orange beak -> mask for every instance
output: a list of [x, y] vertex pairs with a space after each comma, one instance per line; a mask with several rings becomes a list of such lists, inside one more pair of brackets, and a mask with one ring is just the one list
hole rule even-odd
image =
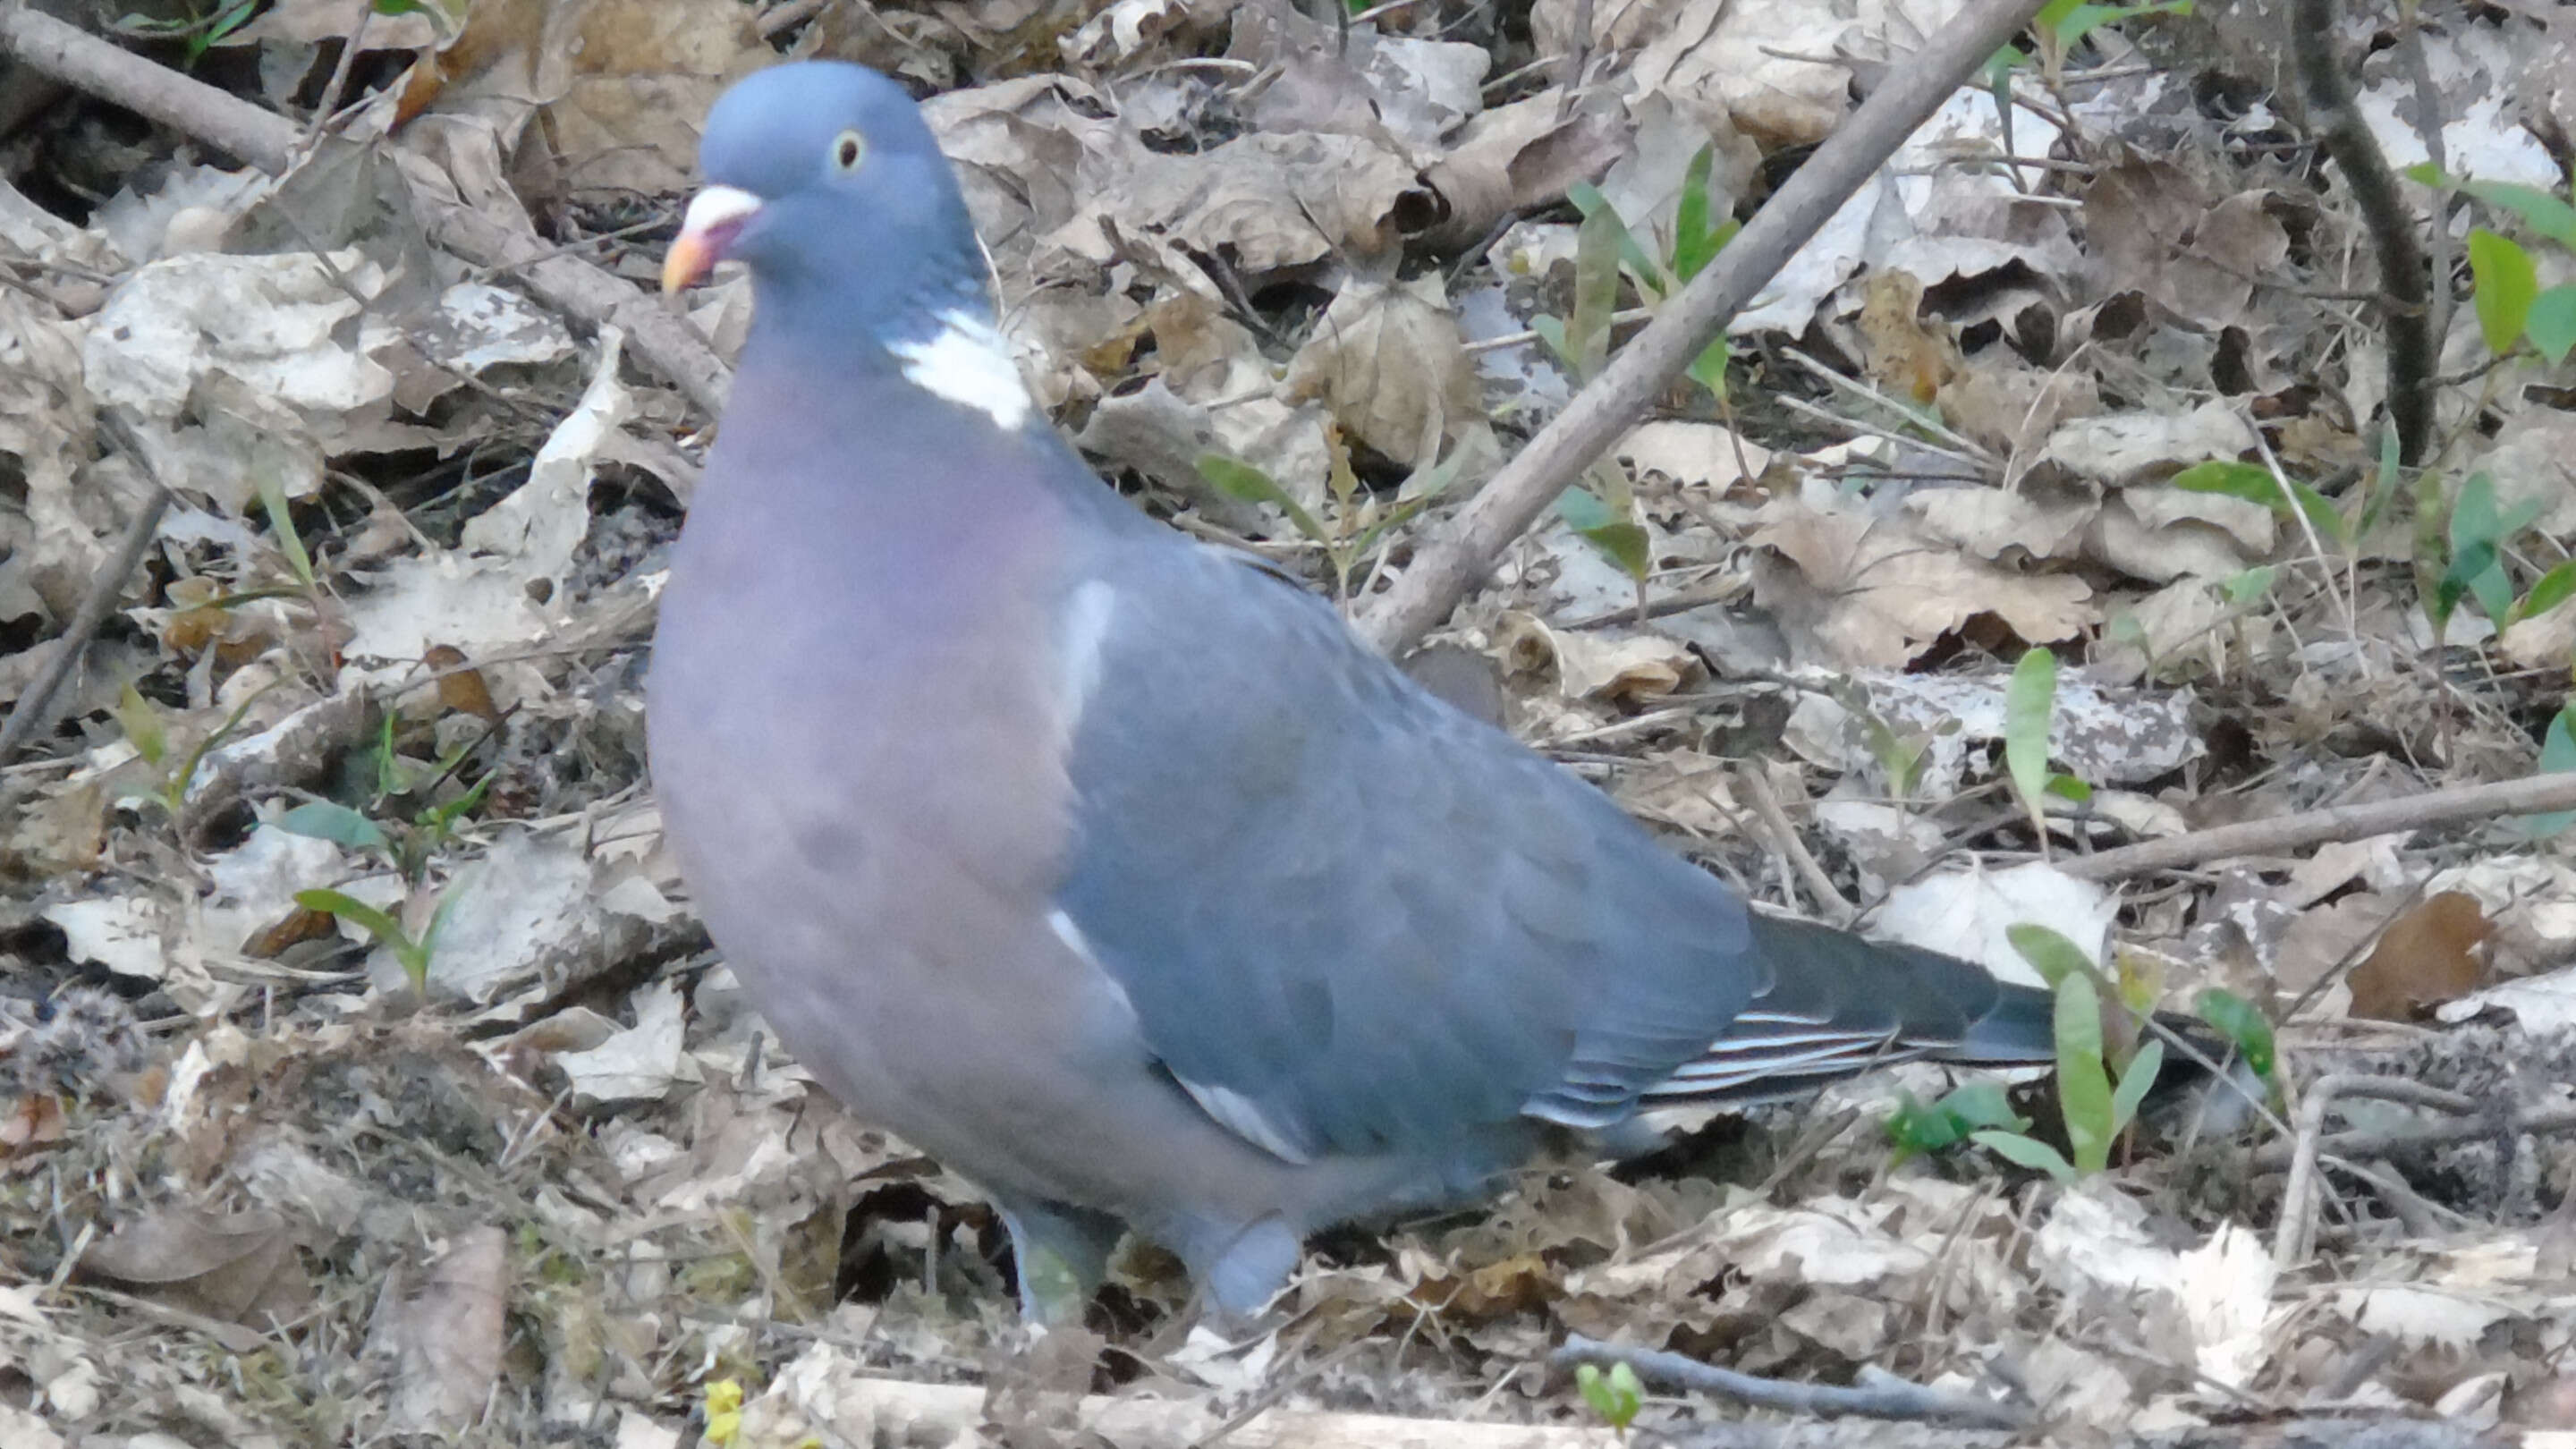
[[687, 209], [681, 231], [668, 250], [662, 273], [662, 289], [670, 294], [704, 280], [717, 262], [725, 258], [734, 239], [761, 209], [761, 199], [752, 193], [728, 186], [711, 186], [696, 194]]

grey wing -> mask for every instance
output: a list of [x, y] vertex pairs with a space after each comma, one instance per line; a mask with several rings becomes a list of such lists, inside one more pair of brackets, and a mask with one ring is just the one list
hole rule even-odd
[[1769, 980], [1743, 906], [1723, 885], [1659, 846], [1595, 789], [1424, 692], [1354, 638], [1326, 603], [1213, 550], [1132, 534], [1109, 546], [1086, 588], [1096, 612], [1070, 766], [1076, 801], [1072, 860], [1058, 902], [1091, 951], [1127, 991], [1150, 1049], [1214, 1117], [1285, 1158], [1443, 1145], [1465, 1129], [1531, 1115], [1588, 1127], [1617, 1122], [1678, 1066], [1698, 1057]]

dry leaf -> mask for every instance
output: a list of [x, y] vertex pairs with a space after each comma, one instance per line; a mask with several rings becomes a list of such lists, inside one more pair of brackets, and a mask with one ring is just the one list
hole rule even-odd
[[2461, 891], [2446, 891], [2430, 897], [2388, 927], [2371, 954], [2351, 975], [2352, 1016], [2402, 1022], [2483, 985], [2486, 977], [2485, 944], [2494, 931], [2475, 898]]
[[1463, 350], [1457, 320], [1448, 309], [1440, 274], [1434, 271], [1407, 284], [1353, 278], [1345, 285], [1290, 364], [1283, 394], [1288, 402], [1322, 399], [1346, 433], [1386, 458], [1410, 469], [1433, 463], [1444, 441], [1481, 414], [1474, 369]]
[[81, 1270], [150, 1291], [149, 1295], [196, 1314], [262, 1329], [298, 1318], [314, 1296], [281, 1214], [263, 1208], [227, 1215], [170, 1205], [128, 1220], [82, 1255]]

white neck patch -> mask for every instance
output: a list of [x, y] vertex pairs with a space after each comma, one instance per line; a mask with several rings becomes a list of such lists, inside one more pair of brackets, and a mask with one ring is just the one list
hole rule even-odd
[[936, 395], [983, 412], [1005, 430], [1017, 430], [1034, 410], [1034, 403], [1002, 337], [990, 323], [963, 311], [941, 313], [939, 330], [924, 339], [889, 346], [908, 380]]

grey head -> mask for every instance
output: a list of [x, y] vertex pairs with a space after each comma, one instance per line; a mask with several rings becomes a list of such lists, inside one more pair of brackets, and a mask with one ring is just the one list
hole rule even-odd
[[727, 257], [747, 263], [754, 277], [756, 311], [751, 353], [782, 349], [839, 355], [858, 366], [938, 331], [949, 317], [990, 321], [991, 307], [981, 253], [953, 173], [911, 97], [894, 80], [855, 64], [819, 61], [785, 64], [750, 76], [729, 90], [711, 111], [700, 143], [701, 166], [709, 184], [692, 203], [664, 271], [665, 290], [678, 290]]

